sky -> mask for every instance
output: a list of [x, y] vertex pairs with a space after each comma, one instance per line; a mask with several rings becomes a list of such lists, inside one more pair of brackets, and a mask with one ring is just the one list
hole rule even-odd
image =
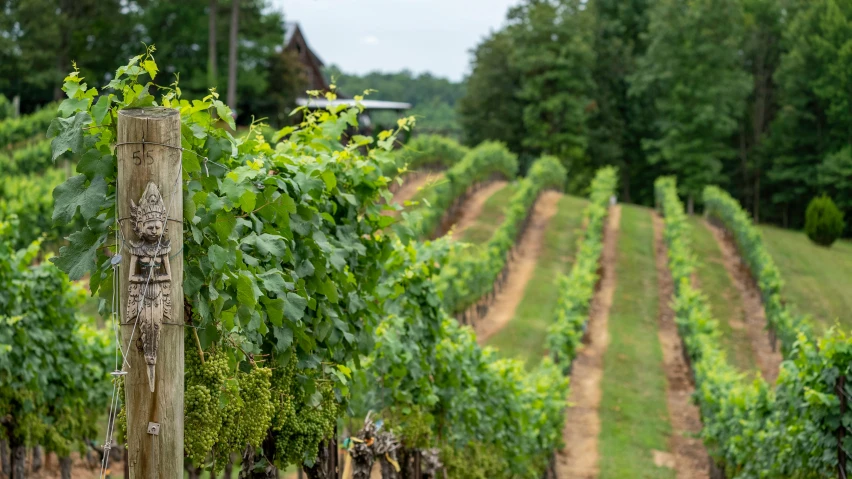
[[504, 24], [506, 11], [519, 0], [272, 0], [273, 6], [283, 11], [286, 21], [297, 21], [312, 50], [328, 65], [335, 64], [348, 73], [362, 74], [372, 71], [393, 72], [408, 69], [416, 73], [427, 72], [459, 82], [470, 70], [471, 50], [489, 33]]

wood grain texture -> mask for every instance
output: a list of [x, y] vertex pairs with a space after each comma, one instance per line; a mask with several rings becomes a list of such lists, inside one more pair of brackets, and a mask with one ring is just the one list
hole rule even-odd
[[[177, 110], [158, 107], [124, 110], [119, 112], [117, 145], [118, 170], [116, 199], [124, 244], [120, 271], [120, 311], [122, 315], [122, 347], [126, 352], [129, 365], [125, 386], [128, 433], [128, 459], [130, 479], [183, 478], [184, 440], [184, 348], [182, 227], [183, 221], [183, 200], [179, 149], [153, 144], [142, 144], [143, 141], [180, 147], [180, 116]], [[124, 324], [128, 293], [130, 258], [128, 240], [138, 241], [129, 220], [131, 200], [138, 201], [148, 182], [154, 182], [160, 189], [169, 219], [165, 234], [171, 242], [171, 324], [163, 325], [157, 358], [155, 391], [150, 393], [144, 356], [138, 347], [139, 329], [132, 324]], [[148, 422], [160, 423], [159, 435], [147, 434]]]

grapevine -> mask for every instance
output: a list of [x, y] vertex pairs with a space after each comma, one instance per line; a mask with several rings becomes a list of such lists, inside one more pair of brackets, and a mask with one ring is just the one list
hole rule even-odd
[[65, 457], [73, 450], [84, 450], [86, 440], [92, 436], [97, 418], [106, 407], [110, 389], [107, 372], [112, 366], [113, 358], [106, 335], [91, 325], [92, 319], [81, 316], [79, 310], [85, 295], [80, 285], [69, 282], [66, 276], [50, 263], [30, 264], [42, 253], [40, 240], [23, 249], [15, 249], [20, 224], [13, 214], [7, 221], [0, 222], [0, 338], [0, 414], [4, 419], [0, 424], [0, 434], [8, 440], [12, 448], [41, 444]]
[[584, 213], [586, 229], [569, 276], [561, 276], [557, 279], [561, 289], [556, 309], [556, 320], [548, 327], [547, 345], [549, 351], [566, 371], [578, 352], [588, 319], [591, 302], [594, 295], [598, 277], [599, 260], [603, 249], [603, 240], [604, 224], [608, 213], [607, 205], [615, 191], [617, 183], [617, 168], [605, 167], [598, 170], [590, 187], [589, 204]]
[[[677, 193], [674, 177], [661, 177], [655, 183], [655, 191], [665, 222], [664, 237], [668, 246], [668, 264], [675, 287], [674, 307], [678, 329], [691, 360], [696, 384], [696, 396], [703, 422], [702, 435], [711, 455], [733, 479], [767, 477], [830, 477], [837, 473], [836, 454], [852, 454], [848, 441], [838, 441], [837, 423], [852, 421], [852, 412], [842, 410], [835, 392], [841, 376], [848, 382], [852, 368], [852, 338], [839, 331], [830, 330], [819, 340], [811, 340], [805, 332], [799, 332], [782, 366], [773, 390], [762, 377], [747, 383], [728, 361], [718, 342], [718, 323], [712, 316], [706, 298], [691, 282], [696, 260], [689, 247], [690, 225]], [[845, 474], [852, 472], [852, 464], [847, 464]]]
[[[231, 112], [214, 91], [200, 101], [183, 99], [177, 83], [152, 82], [159, 70], [151, 48], [119, 69], [102, 92], [86, 85], [76, 70], [64, 79], [69, 98], [60, 105], [61, 117], [54, 119], [48, 132], [53, 159], [69, 151], [80, 158], [76, 175], [54, 189], [55, 206], [53, 217], [58, 226], [78, 225], [53, 262], [75, 279], [89, 275], [91, 291], [108, 299], [114, 273], [108, 258], [117, 252], [114, 193], [116, 186], [116, 120], [121, 109], [155, 105], [181, 110], [184, 211], [184, 301], [198, 327], [198, 350], [227, 356], [230, 373], [217, 394], [212, 387], [220, 375], [194, 375], [187, 385], [187, 421], [200, 427], [189, 433], [190, 455], [195, 463], [207, 457], [217, 412], [222, 418], [212, 449], [214, 460], [275, 438], [277, 431], [269, 427], [277, 410], [272, 404], [272, 375], [278, 358], [295, 358], [297, 371], [290, 387], [300, 428], [278, 428], [288, 438], [306, 437], [297, 455], [286, 450], [291, 459], [306, 463], [316, 459], [315, 445], [333, 431], [333, 424], [349, 396], [347, 373], [329, 374], [327, 364], [344, 364], [370, 350], [373, 330], [380, 314], [375, 292], [381, 271], [378, 260], [389, 253], [389, 237], [375, 234], [393, 220], [381, 214], [390, 179], [381, 173], [395, 161], [391, 152], [398, 133], [409, 128], [414, 119], [402, 119], [397, 130], [381, 133], [379, 141], [356, 136], [346, 140], [343, 133], [357, 122], [362, 106], [315, 111], [298, 111], [305, 121], [276, 133], [274, 146], [255, 130], [235, 138], [221, 123], [234, 127]], [[281, 467], [285, 460], [269, 456], [270, 461]], [[267, 362], [251, 361], [251, 357], [264, 357]], [[195, 363], [189, 371], [200, 371]]]

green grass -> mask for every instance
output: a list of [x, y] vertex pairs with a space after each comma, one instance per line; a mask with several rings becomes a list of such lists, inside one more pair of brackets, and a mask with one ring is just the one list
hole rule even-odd
[[699, 261], [696, 273], [702, 291], [707, 295], [713, 315], [719, 322], [719, 326], [721, 345], [734, 366], [745, 372], [755, 371], [756, 361], [751, 343], [745, 328], [745, 314], [742, 298], [725, 267], [721, 251], [712, 233], [700, 217], [691, 217], [690, 221], [692, 228], [692, 248]]
[[793, 304], [797, 312], [811, 315], [817, 330], [823, 330], [835, 325], [838, 320], [844, 330], [849, 331], [852, 326], [852, 241], [838, 241], [829, 248], [818, 246], [811, 242], [804, 233], [767, 226], [760, 226], [769, 253], [779, 268], [785, 283], [783, 298]]
[[504, 220], [504, 211], [517, 187], [516, 183], [512, 183], [496, 191], [488, 198], [484, 204], [480, 214], [471, 226], [462, 233], [454, 235], [454, 239], [478, 245], [485, 244]]
[[533, 275], [528, 283], [522, 300], [513, 319], [499, 332], [490, 339], [488, 344], [497, 348], [501, 355], [523, 359], [529, 368], [536, 365], [544, 354], [544, 344], [548, 327], [554, 319], [554, 311], [559, 293], [558, 275], [569, 272], [577, 247], [577, 242], [582, 233], [582, 225], [583, 211], [587, 204], [586, 200], [570, 196], [564, 196], [559, 200], [557, 212], [551, 220], [546, 229], [541, 252]]
[[602, 386], [600, 450], [600, 479], [640, 478], [655, 479], [676, 477], [673, 470], [655, 466], [651, 450], [668, 451], [667, 440], [671, 433], [666, 402], [666, 381], [661, 348], [658, 339], [658, 295], [651, 210], [635, 206], [623, 205], [617, 254], [616, 275], [616, 287], [608, 325], [610, 340], [604, 359]]

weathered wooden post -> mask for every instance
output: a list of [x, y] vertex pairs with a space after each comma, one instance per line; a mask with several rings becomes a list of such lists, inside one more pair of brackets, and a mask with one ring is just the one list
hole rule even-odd
[[183, 478], [184, 472], [184, 350], [182, 229], [183, 223], [183, 202], [181, 174], [180, 119], [178, 110], [157, 107], [119, 111], [117, 143], [118, 172], [116, 196], [122, 243], [120, 269], [120, 311], [122, 318], [122, 346], [126, 353], [125, 404], [127, 415], [127, 458], [131, 479]]

